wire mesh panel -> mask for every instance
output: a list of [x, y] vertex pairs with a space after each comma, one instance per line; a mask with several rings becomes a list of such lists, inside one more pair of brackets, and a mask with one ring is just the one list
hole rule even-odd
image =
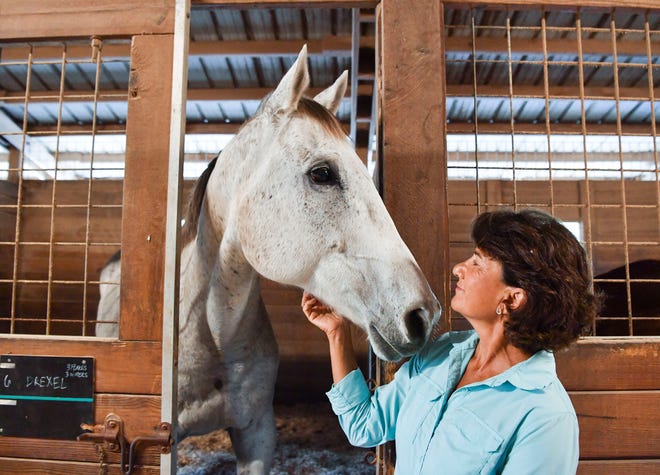
[[0, 60], [0, 235], [0, 333], [93, 336], [99, 292], [99, 272], [108, 258], [119, 248], [121, 238], [122, 186], [125, 145], [125, 124], [129, 70], [127, 43], [118, 41], [107, 44], [96, 38], [89, 43], [66, 42], [27, 44], [3, 44]]
[[[660, 196], [658, 134], [660, 67], [660, 13], [652, 11], [540, 10], [446, 8], [447, 128], [448, 192], [451, 267], [471, 255], [472, 246], [467, 233], [471, 219], [479, 212], [504, 207], [519, 209], [531, 207], [546, 211], [561, 219], [584, 245], [592, 262], [595, 287], [605, 294], [605, 304], [593, 330], [593, 335], [660, 335]], [[462, 328], [466, 323], [457, 315], [452, 315], [453, 328]]]

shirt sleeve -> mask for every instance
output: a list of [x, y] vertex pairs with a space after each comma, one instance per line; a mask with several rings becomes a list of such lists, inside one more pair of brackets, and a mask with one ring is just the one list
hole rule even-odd
[[576, 415], [568, 413], [564, 413], [557, 416], [536, 421], [529, 424], [523, 424], [521, 433], [517, 437], [503, 467], [502, 475], [522, 475], [526, 474], [543, 475], [574, 475], [577, 470], [579, 455], [579, 431]]
[[326, 393], [332, 405], [333, 410], [338, 417], [341, 426], [352, 445], [363, 447], [373, 447], [394, 439], [398, 413], [409, 387], [411, 366], [411, 360], [403, 364], [396, 373], [394, 379], [388, 384], [378, 387], [372, 396], [367, 386], [363, 375], [359, 369], [355, 369]]

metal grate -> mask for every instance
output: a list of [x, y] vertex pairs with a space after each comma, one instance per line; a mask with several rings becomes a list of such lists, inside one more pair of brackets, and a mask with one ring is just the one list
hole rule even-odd
[[[499, 207], [531, 207], [547, 211], [564, 221], [585, 245], [593, 266], [594, 285], [606, 294], [605, 306], [592, 332], [600, 336], [660, 335], [660, 192], [657, 119], [660, 114], [658, 86], [660, 82], [660, 14], [652, 11], [561, 11], [446, 8], [448, 193], [451, 267], [464, 259], [473, 251], [467, 232], [472, 217], [480, 212]], [[452, 328], [462, 328], [466, 323], [457, 315], [451, 315]]]
[[[65, 42], [36, 44], [3, 44], [0, 65], [0, 128], [0, 313], [0, 333], [93, 336], [98, 296], [98, 275], [107, 258], [119, 248], [121, 239], [122, 180], [102, 180], [109, 174], [115, 174], [124, 167], [125, 129], [124, 124], [106, 127], [104, 123], [126, 115], [129, 67], [128, 60], [103, 56], [103, 41], [95, 37], [90, 43]], [[75, 141], [75, 152], [69, 151]]]

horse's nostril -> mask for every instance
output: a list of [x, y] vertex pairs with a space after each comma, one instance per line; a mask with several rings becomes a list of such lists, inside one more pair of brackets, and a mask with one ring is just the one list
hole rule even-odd
[[411, 342], [416, 344], [423, 343], [426, 337], [426, 317], [425, 319], [426, 312], [422, 309], [416, 309], [405, 315], [404, 320], [407, 333]]

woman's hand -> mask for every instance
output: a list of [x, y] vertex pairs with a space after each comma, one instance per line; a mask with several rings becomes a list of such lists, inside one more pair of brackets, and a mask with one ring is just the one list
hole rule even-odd
[[304, 313], [310, 322], [325, 332], [328, 336], [332, 336], [338, 329], [348, 325], [348, 321], [342, 316], [334, 312], [331, 308], [308, 292], [304, 291], [302, 297], [301, 306]]
[[333, 382], [337, 384], [347, 375], [358, 367], [357, 364], [352, 344], [350, 322], [340, 315], [336, 313], [328, 306], [309, 293], [303, 292], [301, 306], [303, 311], [310, 322], [325, 332], [329, 343], [330, 355], [333, 378]]

